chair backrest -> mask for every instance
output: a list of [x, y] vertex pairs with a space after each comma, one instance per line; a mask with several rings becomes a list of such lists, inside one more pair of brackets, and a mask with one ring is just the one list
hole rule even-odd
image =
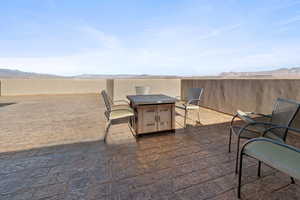
[[109, 113], [111, 110], [111, 108], [112, 104], [110, 99], [106, 91], [104, 90], [102, 90], [101, 93], [102, 96], [105, 104], [106, 109]]
[[136, 93], [136, 95], [145, 95], [150, 94], [150, 87], [148, 86], [137, 86], [135, 87]]
[[[272, 114], [271, 122], [279, 125], [286, 126], [290, 127], [293, 122], [296, 118], [299, 118], [299, 114], [300, 102], [288, 99], [278, 98], [275, 104], [273, 109]], [[285, 140], [288, 130], [286, 129], [274, 129], [272, 132], [277, 136]]]
[[[189, 88], [188, 90], [187, 97], [187, 101], [194, 100], [194, 99], [199, 100], [200, 100], [201, 97], [203, 92], [203, 88]], [[196, 104], [199, 105], [200, 101], [196, 101], [192, 102], [192, 104]]]

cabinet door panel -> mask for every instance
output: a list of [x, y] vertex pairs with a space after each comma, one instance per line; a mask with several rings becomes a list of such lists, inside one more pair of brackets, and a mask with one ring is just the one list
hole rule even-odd
[[149, 132], [153, 132], [157, 131], [156, 115], [157, 115], [156, 107], [154, 106], [148, 106], [142, 109], [142, 114], [142, 132], [145, 133]]
[[157, 107], [158, 121], [158, 130], [161, 131], [168, 130], [172, 129], [172, 110], [170, 105], [161, 105]]

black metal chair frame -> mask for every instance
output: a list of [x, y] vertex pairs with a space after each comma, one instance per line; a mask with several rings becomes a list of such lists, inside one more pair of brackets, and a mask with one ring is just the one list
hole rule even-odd
[[[250, 126], [258, 126], [256, 125], [273, 127], [275, 126], [279, 126], [279, 124], [277, 124], [269, 122], [260, 122], [252, 120], [254, 121], [252, 122], [250, 122], [243, 126], [239, 131], [237, 135], [237, 139], [236, 160], [235, 172], [237, 175], [238, 171], [238, 161], [239, 155], [240, 139], [252, 139], [253, 137], [251, 138], [242, 136], [243, 131], [248, 129], [247, 128]], [[288, 99], [277, 98], [277, 102], [282, 101], [288, 102], [292, 104], [297, 104], [297, 108], [290, 119], [289, 120], [287, 124], [287, 127], [289, 127], [295, 118], [300, 108], [300, 103], [296, 101]], [[233, 118], [231, 122], [229, 140], [229, 153], [231, 152], [231, 148], [232, 132], [233, 123], [236, 117], [238, 117], [238, 114], [236, 114]], [[246, 113], [248, 114], [254, 114], [259, 116], [266, 117], [272, 119], [273, 114], [274, 110], [273, 111], [271, 116], [259, 113], [251, 112]], [[287, 128], [284, 132], [284, 134], [282, 140], [285, 142], [288, 130]], [[261, 135], [261, 136], [265, 136], [265, 133]]]
[[[240, 152], [239, 161], [239, 165], [238, 184], [238, 190], [237, 195], [239, 199], [241, 196], [241, 182], [242, 174], [243, 160], [243, 156], [247, 156], [253, 158], [253, 157], [244, 153], [244, 150], [247, 145], [253, 142], [259, 141], [263, 141], [272, 143], [289, 149], [298, 152], [296, 153], [300, 153], [300, 149], [297, 148], [275, 140], [267, 138], [254, 138], [252, 139], [247, 141], [243, 146]], [[274, 126], [264, 131], [263, 135], [264, 135], [268, 132], [274, 129], [282, 128], [293, 131], [294, 132], [300, 133], [300, 130], [298, 129], [293, 128], [285, 126]], [[262, 161], [258, 160], [258, 167], [257, 176], [260, 177], [261, 175], [261, 165]], [[294, 184], [295, 182], [294, 178], [293, 177], [289, 177], [291, 178], [291, 183]], [[269, 166], [275, 168], [275, 169], [277, 168], [273, 166]]]

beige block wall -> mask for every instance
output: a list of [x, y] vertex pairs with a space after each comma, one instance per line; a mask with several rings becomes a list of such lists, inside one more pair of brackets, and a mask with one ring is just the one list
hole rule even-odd
[[181, 83], [180, 79], [115, 79], [114, 82], [114, 87], [113, 96], [114, 100], [122, 99], [126, 99], [126, 95], [131, 95], [135, 94], [135, 87], [138, 86], [149, 86], [151, 87], [151, 91], [149, 91], [153, 94], [163, 94], [171, 96], [180, 96], [181, 87]]
[[1, 79], [1, 96], [29, 95], [46, 94], [69, 94], [92, 93], [100, 93], [102, 89], [106, 89], [106, 79], [101, 80], [97, 80], [71, 79]]
[[112, 97], [113, 97], [114, 89], [114, 80], [112, 79], [107, 79], [106, 82], [106, 90], [109, 96]]
[[246, 111], [254, 111], [264, 113], [271, 113], [274, 101], [279, 97], [292, 99], [300, 101], [300, 79], [264, 79], [199, 79], [197, 80], [182, 80], [182, 96], [186, 97], [188, 88], [195, 87], [199, 87], [204, 88], [204, 91], [202, 101], [202, 105], [219, 111], [231, 114], [235, 114], [237, 109], [240, 109]]

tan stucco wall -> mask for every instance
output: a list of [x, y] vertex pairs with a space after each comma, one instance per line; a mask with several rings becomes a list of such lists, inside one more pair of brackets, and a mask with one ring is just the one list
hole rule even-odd
[[202, 105], [222, 112], [233, 114], [239, 109], [246, 111], [253, 111], [265, 113], [269, 113], [271, 112], [274, 101], [279, 97], [292, 99], [300, 101], [300, 79], [278, 79], [274, 80], [266, 79], [265, 80], [261, 79], [214, 79], [208, 80], [210, 79], [196, 80], [182, 80], [182, 96], [186, 97], [187, 88], [196, 87], [200, 87], [204, 88], [203, 98]]
[[180, 79], [115, 79], [114, 81], [114, 85], [113, 98], [116, 100], [121, 99], [125, 99], [127, 94], [128, 95], [135, 94], [135, 86], [149, 86], [151, 87], [151, 91], [149, 91], [153, 94], [165, 94], [171, 96], [178, 96], [180, 95], [181, 87], [181, 83]]
[[103, 79], [99, 80], [87, 79], [1, 79], [1, 96], [29, 95], [50, 94], [69, 94], [92, 93], [98, 93], [105, 88], [114, 99], [124, 99], [129, 94], [135, 94], [135, 86], [151, 86], [151, 93], [156, 94], [164, 94], [172, 96], [179, 96], [181, 91], [180, 87], [181, 83], [180, 79], [113, 79]]
[[91, 80], [77, 79], [79, 80], [73, 79], [1, 79], [1, 96], [29, 95], [44, 94], [69, 94], [92, 93], [100, 93], [101, 89], [106, 89], [106, 79], [100, 80]]
[[212, 79], [186, 79], [182, 80], [178, 79], [117, 79], [113, 80], [73, 79], [3, 79], [1, 82], [1, 96], [29, 95], [48, 94], [69, 94], [92, 93], [97, 93], [106, 88], [115, 100], [126, 98], [126, 95], [135, 94], [135, 86], [151, 86], [151, 94], [165, 94], [171, 96], [186, 96], [187, 88], [194, 87], [204, 87], [204, 91], [202, 105], [225, 113], [234, 114], [238, 108], [245, 111], [253, 111], [267, 113], [271, 112], [274, 101], [279, 97], [294, 99], [300, 101], [300, 79]]

